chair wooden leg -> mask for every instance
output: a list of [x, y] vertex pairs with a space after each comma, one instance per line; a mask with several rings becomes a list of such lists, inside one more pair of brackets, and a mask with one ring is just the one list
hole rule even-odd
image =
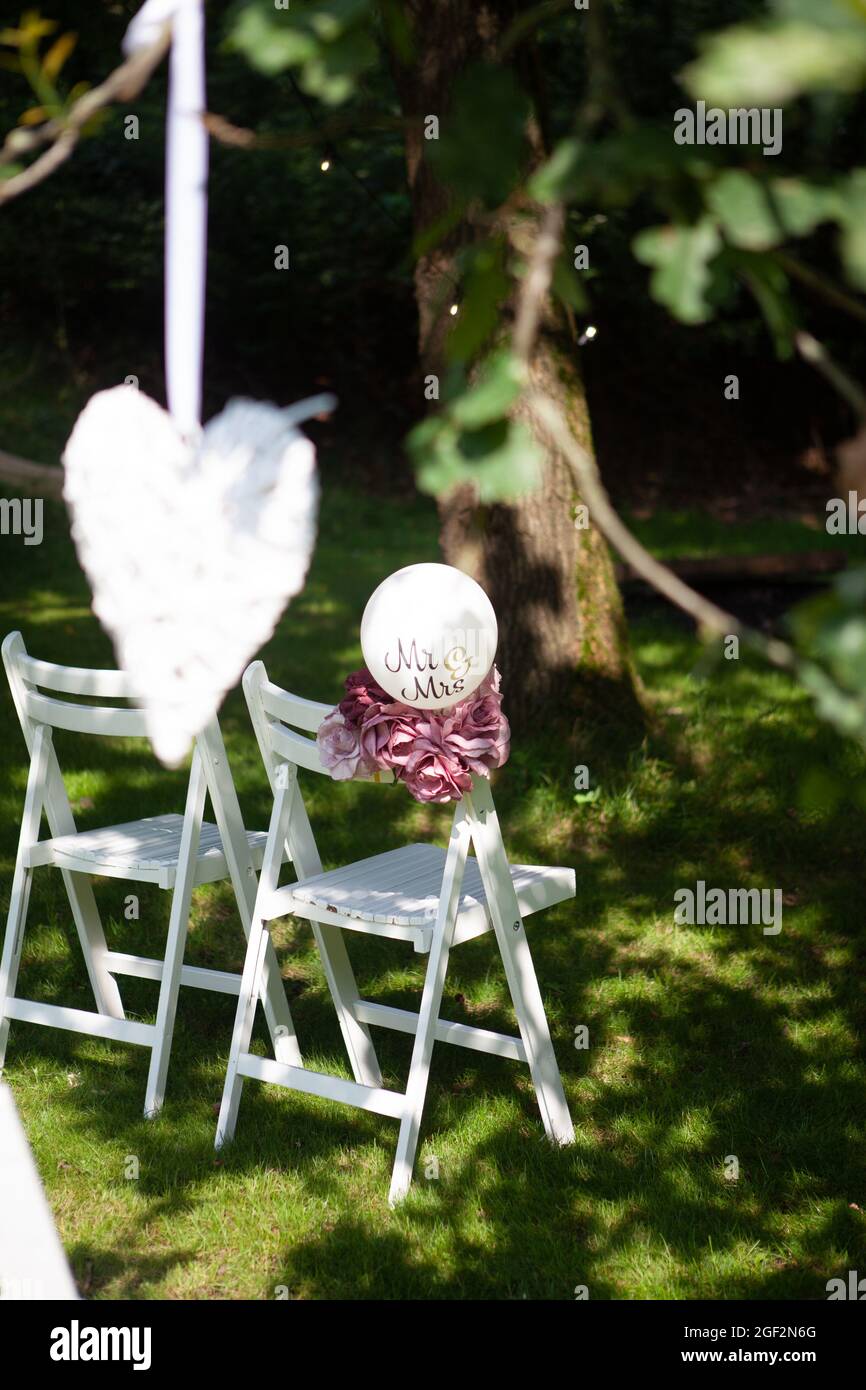
[[358, 1021], [354, 1013], [354, 1005], [361, 999], [341, 928], [312, 922], [311, 927], [323, 965], [355, 1080], [361, 1084], [379, 1088], [382, 1084], [382, 1077], [372, 1039], [367, 1025]]
[[96, 1005], [97, 1012], [119, 1019], [126, 1017], [117, 983], [105, 964], [108, 948], [90, 878], [84, 873], [62, 870], [62, 877], [74, 919]]
[[406, 1196], [410, 1185], [417, 1146], [450, 950], [457, 919], [460, 894], [470, 839], [469, 824], [462, 806], [455, 815], [443, 879], [414, 1045], [406, 1094], [388, 1200], [392, 1207]]
[[260, 987], [262, 1004], [269, 1030], [276, 1059], [289, 1065], [302, 1066], [303, 1062], [294, 1022], [283, 982], [278, 959], [271, 939], [268, 933], [262, 964]]
[[513, 921], [521, 923], [518, 931], [497, 926], [496, 931], [505, 971], [541, 1114], [547, 1136], [552, 1142], [562, 1145], [574, 1143], [574, 1129], [563, 1087], [524, 927], [518, 914]]
[[4, 1066], [10, 1023], [4, 1007], [7, 999], [14, 997], [22, 951], [25, 926], [33, 871], [24, 867], [19, 853], [14, 872], [12, 891], [2, 954], [0, 958], [0, 1074]]
[[543, 1002], [534, 969], [490, 791], [486, 783], [478, 783], [472, 794], [472, 836], [493, 924], [546, 1133], [553, 1143], [568, 1144], [574, 1142], [574, 1131], [547, 1023]]
[[[248, 937], [257, 891], [257, 881], [251, 858], [238, 799], [218, 722], [214, 719], [199, 735], [198, 742], [206, 772], [211, 801], [226, 857], [244, 934]], [[292, 1016], [273, 944], [269, 939], [262, 977], [262, 1002], [276, 1058], [286, 1064], [301, 1066], [302, 1060]]]
[[407, 1195], [411, 1182], [430, 1070], [437, 1023], [447, 969], [449, 948], [441, 934], [430, 952], [430, 960], [419, 1014], [406, 1095], [406, 1104], [400, 1127], [396, 1153], [389, 1193], [389, 1205], [394, 1206]]
[[[368, 1027], [355, 1017], [355, 1007], [360, 997], [341, 927], [310, 922], [326, 976], [355, 1080], [359, 1083], [375, 1087], [381, 1086], [382, 1078], [373, 1042]], [[287, 812], [284, 835], [288, 835], [288, 845], [298, 877], [302, 879], [320, 873], [322, 867], [310, 824], [295, 776], [287, 797]]]
[[207, 786], [206, 779], [200, 756], [196, 750], [193, 759], [178, 860], [177, 875], [173, 892], [169, 926], [155, 1027], [155, 1041], [152, 1053], [147, 1083], [144, 1114], [153, 1119], [159, 1112], [163, 1103], [181, 976]]
[[10, 1022], [5, 1010], [6, 1000], [14, 996], [20, 962], [33, 871], [26, 866], [26, 857], [29, 849], [38, 839], [43, 807], [44, 783], [52, 751], [50, 732], [40, 727], [34, 737], [14, 872], [12, 890], [0, 966], [0, 1071], [4, 1064]]
[[219, 1150], [234, 1138], [244, 1078], [238, 1071], [239, 1058], [249, 1050], [255, 1018], [256, 1005], [259, 997], [262, 967], [269, 936], [261, 917], [254, 915], [250, 930], [223, 1093], [218, 1121], [215, 1148]]

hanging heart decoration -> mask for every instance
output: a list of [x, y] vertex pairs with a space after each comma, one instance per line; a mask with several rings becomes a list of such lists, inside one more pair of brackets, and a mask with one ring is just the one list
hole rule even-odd
[[112, 638], [120, 667], [128, 673], [141, 699], [155, 753], [164, 764], [176, 767], [260, 646], [269, 639], [288, 601], [302, 589], [315, 541], [318, 494], [314, 446], [296, 427], [301, 420], [333, 408], [333, 398], [318, 396], [285, 411], [268, 403], [234, 399], [191, 440], [184, 437], [168, 412], [134, 386], [124, 385], [94, 394], [78, 418], [64, 452], [65, 486], [77, 555], [93, 589], [94, 611]]

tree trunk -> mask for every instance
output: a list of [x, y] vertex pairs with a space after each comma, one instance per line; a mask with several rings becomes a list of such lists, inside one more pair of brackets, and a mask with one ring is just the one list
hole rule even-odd
[[[572, 724], [594, 711], [642, 723], [638, 684], [629, 652], [620, 596], [607, 543], [595, 528], [579, 529], [574, 520], [580, 500], [570, 466], [547, 442], [542, 431], [528, 415], [527, 421], [546, 450], [541, 487], [512, 503], [481, 507], [472, 489], [460, 489], [440, 501], [441, 543], [445, 560], [476, 577], [490, 595], [499, 619], [500, 641], [497, 662], [502, 672], [509, 716], [516, 728]], [[393, 57], [394, 78], [406, 125], [406, 157], [416, 236], [441, 220], [451, 201], [425, 158], [424, 118], [435, 114], [444, 126], [456, 77], [473, 61], [495, 58], [495, 42], [521, 7], [511, 0], [405, 0], [415, 38], [415, 54], [409, 66]], [[530, 366], [532, 383], [559, 404], [580, 444], [592, 449], [589, 415], [574, 342], [548, 304]], [[450, 319], [443, 309], [443, 287], [454, 277], [455, 253], [479, 235], [469, 219], [417, 260], [415, 272], [421, 363], [424, 373], [441, 373]], [[514, 305], [503, 305], [503, 325], [510, 329]], [[541, 157], [539, 128], [535, 122], [529, 136]], [[518, 56], [516, 74], [524, 77]]]

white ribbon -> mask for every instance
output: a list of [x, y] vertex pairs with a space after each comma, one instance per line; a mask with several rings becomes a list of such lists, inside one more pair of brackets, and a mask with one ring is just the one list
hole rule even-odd
[[129, 54], [154, 44], [166, 22], [173, 22], [169, 72], [165, 193], [165, 363], [168, 406], [181, 434], [192, 441], [200, 430], [206, 267], [208, 136], [202, 119], [206, 108], [205, 84], [204, 23], [202, 0], [147, 0], [128, 27], [122, 47]]

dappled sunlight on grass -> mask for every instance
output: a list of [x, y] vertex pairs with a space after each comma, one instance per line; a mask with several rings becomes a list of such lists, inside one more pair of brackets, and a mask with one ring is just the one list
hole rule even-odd
[[[511, 858], [576, 866], [578, 898], [531, 919], [529, 937], [578, 1134], [574, 1148], [558, 1150], [545, 1143], [528, 1073], [511, 1062], [442, 1045], [436, 1050], [413, 1192], [393, 1214], [385, 1202], [397, 1127], [383, 1118], [247, 1082], [235, 1144], [217, 1159], [212, 1142], [234, 1012], [231, 997], [183, 990], [164, 1115], [151, 1124], [141, 1118], [148, 1055], [141, 1050], [13, 1023], [8, 1073], [74, 1269], [88, 1297], [271, 1298], [282, 1284], [292, 1297], [572, 1297], [575, 1284], [588, 1283], [592, 1298], [822, 1298], [827, 1277], [866, 1262], [866, 1094], [862, 815], [853, 798], [866, 777], [866, 759], [816, 722], [808, 700], [781, 676], [750, 661], [708, 660], [696, 641], [661, 612], [633, 624], [634, 645], [653, 716], [642, 746], [587, 725], [570, 744], [544, 733], [520, 745], [494, 783]], [[273, 679], [306, 696], [336, 702], [344, 675], [359, 663], [358, 624], [367, 595], [391, 569], [435, 555], [435, 509], [333, 490], [326, 498], [312, 577], [263, 654]], [[41, 547], [34, 573], [8, 564], [5, 613], [37, 654], [70, 664], [112, 665], [110, 646], [86, 607], [86, 590], [68, 543]], [[302, 774], [303, 789], [326, 867], [417, 839], [447, 840], [450, 810], [415, 805], [401, 787], [343, 786]], [[82, 828], [182, 808], [187, 771], [163, 772], [139, 742], [60, 737], [57, 745], [73, 799], [93, 801], [75, 813]], [[36, 875], [21, 981], [22, 992], [85, 1009], [92, 1003], [59, 874]], [[349, 1074], [325, 980], [306, 925], [281, 921], [272, 930], [306, 1061]], [[442, 1016], [508, 1032], [515, 1023], [494, 945], [488, 936], [452, 953]], [[782, 889], [783, 930], [767, 937], [760, 926], [674, 925], [674, 892], [702, 880], [709, 886]], [[170, 899], [154, 887], [102, 879], [95, 890], [112, 947], [157, 957], [162, 952]], [[425, 963], [407, 946], [347, 934], [363, 995], [415, 1009]], [[240, 969], [244, 944], [230, 889], [215, 884], [195, 894], [187, 959], [221, 969]], [[270, 800], [242, 697], [233, 691], [220, 717], [247, 824], [266, 826]], [[7, 894], [27, 773], [23, 743], [8, 698], [1, 705], [5, 750], [0, 854]], [[851, 798], [830, 812], [802, 801], [801, 782], [813, 764], [839, 772]], [[403, 1085], [412, 1040], [375, 1030], [376, 1045], [388, 1084]], [[121, 981], [130, 1016], [153, 1020], [157, 997], [153, 982]], [[574, 765], [587, 764], [596, 800], [575, 802]], [[126, 892], [140, 895], [139, 920], [124, 917]], [[739, 1161], [739, 1180], [725, 1178], [728, 1155]], [[578, 1026], [588, 1028], [588, 1048], [575, 1047]], [[259, 1020], [253, 1050], [268, 1050]], [[126, 1176], [129, 1156], [138, 1158], [139, 1177]]]

